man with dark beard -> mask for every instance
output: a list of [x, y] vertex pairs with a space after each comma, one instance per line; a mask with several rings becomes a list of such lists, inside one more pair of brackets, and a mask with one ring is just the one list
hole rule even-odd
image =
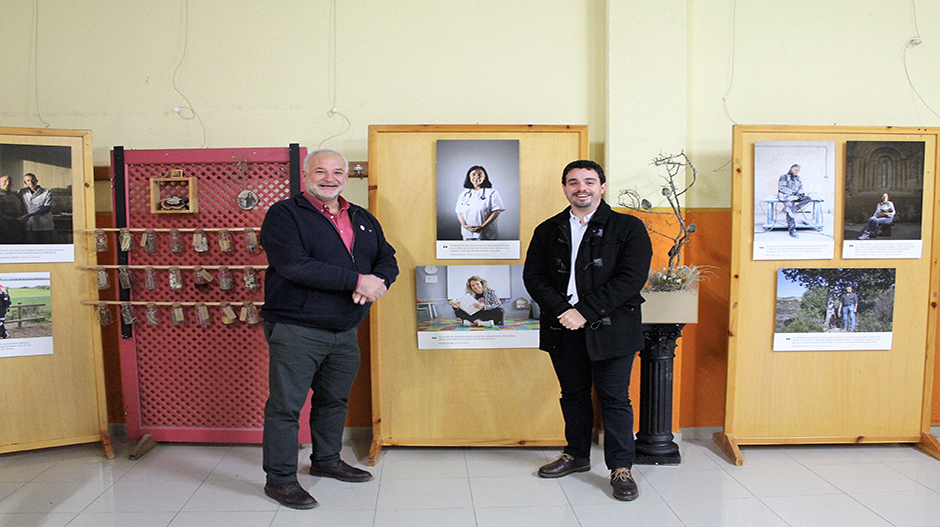
[[526, 289], [541, 308], [539, 348], [548, 352], [559, 381], [567, 445], [559, 459], [540, 468], [537, 475], [544, 478], [555, 478], [591, 470], [590, 455], [594, 419], [592, 397], [592, 384], [598, 394], [605, 432], [604, 449], [614, 497], [622, 502], [637, 499], [639, 492], [631, 471], [635, 456], [633, 428], [633, 411], [629, 397], [630, 376], [636, 352], [644, 347], [640, 306], [643, 301], [640, 292], [647, 280], [652, 252], [650, 239], [644, 224], [636, 217], [615, 212], [602, 198], [607, 183], [602, 167], [593, 161], [581, 160], [567, 164], [561, 182], [570, 207], [539, 225], [535, 230], [527, 252], [523, 274]]

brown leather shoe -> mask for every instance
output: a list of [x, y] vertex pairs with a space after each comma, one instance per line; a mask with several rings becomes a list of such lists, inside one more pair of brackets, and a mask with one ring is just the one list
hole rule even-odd
[[351, 466], [341, 460], [332, 465], [323, 465], [311, 464], [310, 475], [322, 477], [330, 477], [341, 481], [357, 483], [369, 481], [373, 479], [373, 475], [366, 471]]
[[631, 501], [636, 499], [639, 494], [638, 487], [629, 468], [618, 468], [611, 471], [610, 482], [613, 488], [613, 497], [622, 501]]
[[316, 507], [320, 504], [296, 481], [277, 485], [265, 485], [264, 490], [265, 494], [279, 503], [284, 506], [295, 509], [311, 509]]
[[541, 467], [538, 471], [538, 476], [544, 478], [556, 478], [565, 476], [572, 473], [589, 471], [591, 467], [590, 459], [586, 458], [575, 458], [568, 454], [562, 454], [557, 460]]

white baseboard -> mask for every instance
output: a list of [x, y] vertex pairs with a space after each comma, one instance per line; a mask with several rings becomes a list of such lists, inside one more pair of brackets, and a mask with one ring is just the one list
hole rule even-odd
[[371, 427], [346, 427], [344, 430], [344, 439], [357, 440], [367, 440], [371, 442], [373, 435], [373, 431]]
[[[721, 431], [723, 427], [701, 427], [697, 428], [683, 428], [681, 434], [676, 434], [677, 437], [683, 437], [688, 440], [705, 439], [711, 439], [714, 433]], [[935, 426], [930, 428], [931, 433], [940, 440], [940, 426]]]
[[682, 429], [681, 437], [687, 440], [711, 440], [714, 433], [721, 431], [723, 427], [688, 427]]
[[[673, 432], [674, 442], [678, 443], [684, 439], [692, 439], [689, 435], [689, 431], [702, 430], [711, 430], [715, 431], [720, 430], [720, 428], [710, 429], [712, 428], [704, 429], [685, 428], [680, 432]], [[604, 433], [594, 429], [594, 437], [597, 444], [603, 447], [604, 443]], [[712, 437], [709, 434], [708, 437]]]
[[[681, 432], [674, 433], [675, 441], [679, 442], [683, 440], [710, 440], [714, 433], [721, 431], [723, 427], [684, 427]], [[373, 432], [371, 427], [346, 427], [344, 431], [344, 439], [372, 441]], [[127, 424], [122, 424], [113, 423], [109, 425], [109, 430], [112, 440], [127, 440]], [[603, 438], [604, 434], [595, 430], [595, 437], [598, 444], [603, 446]], [[934, 426], [930, 430], [940, 441], [940, 426]]]

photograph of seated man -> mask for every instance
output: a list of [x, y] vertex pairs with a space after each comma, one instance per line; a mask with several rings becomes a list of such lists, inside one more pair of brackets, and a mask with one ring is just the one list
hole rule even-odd
[[[860, 246], [870, 243], [890, 247], [894, 241], [923, 240], [925, 171], [926, 148], [924, 141], [846, 141], [846, 155], [843, 233], [844, 243]], [[902, 243], [893, 245], [894, 248], [912, 247], [917, 244]], [[906, 257], [917, 257], [920, 253], [912, 252]], [[871, 241], [861, 245], [857, 241]], [[899, 252], [892, 257], [900, 257]]]
[[784, 205], [784, 212], [786, 216], [786, 222], [788, 231], [790, 236], [795, 238], [799, 237], [796, 231], [796, 216], [802, 209], [805, 206], [814, 200], [804, 193], [802, 181], [799, 176], [801, 169], [800, 164], [793, 164], [790, 168], [787, 173], [781, 176], [778, 181], [778, 198]]

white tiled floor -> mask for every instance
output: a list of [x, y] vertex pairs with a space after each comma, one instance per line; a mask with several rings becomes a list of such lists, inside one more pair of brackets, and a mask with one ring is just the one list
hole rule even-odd
[[[538, 479], [535, 469], [558, 456], [556, 449], [448, 449], [386, 448], [373, 472], [377, 479], [366, 484], [351, 484], [300, 475], [300, 481], [322, 504], [309, 512], [283, 508], [262, 494], [261, 450], [259, 446], [161, 444], [137, 462], [126, 459], [131, 445], [117, 443], [118, 457], [106, 461], [96, 444], [0, 455], [0, 526], [228, 527], [332, 525], [345, 527], [444, 526], [448, 527], [601, 526], [648, 525], [659, 527], [897, 526], [940, 527], [940, 462], [907, 445], [744, 447], [745, 465], [737, 468], [724, 459], [710, 439], [684, 439], [680, 444], [684, 463], [675, 467], [638, 466], [633, 469], [642, 493], [637, 501], [622, 504], [611, 497], [601, 448], [595, 448], [593, 470], [554, 480]], [[370, 439], [348, 439], [343, 458], [364, 468]], [[298, 451], [303, 470], [310, 449]]]

